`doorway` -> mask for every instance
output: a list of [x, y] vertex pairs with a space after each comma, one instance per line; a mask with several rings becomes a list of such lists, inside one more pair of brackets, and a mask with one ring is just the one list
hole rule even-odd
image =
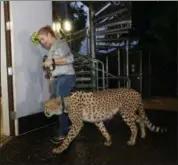
[[14, 120], [12, 120], [10, 116], [14, 110], [13, 93], [13, 80], [11, 72], [12, 63], [11, 44], [11, 31], [9, 27], [10, 23], [9, 1], [1, 1], [1, 49], [1, 74], [1, 82], [0, 86], [1, 90], [1, 97], [0, 101], [1, 105], [0, 112], [0, 121], [1, 119], [0, 125], [1, 129], [0, 133], [1, 145], [5, 142], [7, 141], [8, 137], [15, 135], [15, 129]]

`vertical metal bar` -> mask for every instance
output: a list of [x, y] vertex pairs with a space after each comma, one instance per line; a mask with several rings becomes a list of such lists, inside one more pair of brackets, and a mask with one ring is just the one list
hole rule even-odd
[[149, 98], [151, 95], [151, 55], [149, 50]]
[[105, 74], [106, 78], [106, 88], [109, 88], [109, 84], [108, 73], [109, 69], [108, 71], [108, 56], [106, 54], [106, 64], [105, 62], [106, 66], [105, 65], [106, 69], [105, 67], [106, 71], [106, 76]]
[[[178, 96], [178, 47], [177, 49], [177, 98]], [[178, 5], [177, 4], [177, 6], [178, 6]], [[178, 12], [178, 9], [177, 10]], [[178, 30], [177, 29], [177, 31], [178, 31]]]
[[143, 78], [142, 75], [143, 77], [142, 68], [142, 51], [140, 51], [140, 74], [139, 72], [140, 78], [140, 92], [142, 95], [142, 82]]
[[[178, 46], [177, 48], [177, 98], [178, 96]], [[177, 23], [178, 21], [178, 2], [176, 2], [177, 10]], [[178, 38], [178, 27], [177, 29], [177, 40]]]
[[92, 20], [91, 11], [91, 7], [89, 7], [89, 53], [92, 58], [92, 54], [91, 56], [92, 52], [92, 45], [91, 32], [91, 24]]
[[105, 88], [105, 70], [103, 62], [101, 62], [102, 70], [102, 76], [103, 80], [102, 78], [103, 82], [102, 80], [103, 86], [103, 91]]
[[89, 36], [90, 38], [89, 29], [88, 27], [86, 34], [87, 46], [87, 55], [91, 54], [90, 53], [90, 40]]
[[[120, 49], [118, 49], [118, 60], [117, 58], [118, 62], [118, 76], [119, 78], [121, 74], [121, 70], [120, 67], [121, 67], [120, 64], [121, 66], [120, 59]], [[120, 79], [118, 79], [118, 88], [120, 88]]]
[[[89, 13], [90, 23], [90, 43], [91, 51], [90, 51], [92, 59], [93, 58], [95, 58], [95, 52], [96, 48], [95, 41], [96, 37], [95, 39], [95, 34], [94, 19], [94, 12], [93, 7], [94, 6], [90, 5]], [[95, 89], [97, 84], [96, 83], [96, 72], [97, 72], [99, 71], [95, 69], [96, 67], [94, 62], [92, 62], [92, 69], [93, 67], [92, 72], [93, 79], [92, 77], [92, 83], [93, 89]]]
[[7, 78], [8, 88], [8, 103], [9, 107], [10, 129], [10, 135], [15, 135], [15, 125], [14, 120], [12, 120], [10, 115], [14, 112], [14, 97], [13, 80], [13, 76], [8, 74], [8, 68], [11, 68], [12, 66], [12, 51], [11, 34], [11, 30], [7, 30], [7, 22], [11, 21], [10, 14], [10, 2], [8, 1], [4, 1], [4, 9], [5, 31], [6, 47], [7, 59], [6, 63], [7, 61], [7, 76], [8, 80]]
[[92, 58], [95, 58], [95, 54], [96, 52], [95, 53], [96, 47], [95, 38], [96, 40], [95, 34], [94, 19], [94, 13], [93, 8], [90, 4], [90, 27], [91, 41], [91, 54]]
[[63, 19], [66, 17], [66, 2], [64, 1], [60, 1], [59, 4], [60, 18]]
[[68, 0], [66, 3], [64, 0], [64, 6], [65, 10], [64, 8], [65, 12], [65, 18], [68, 19]]
[[96, 88], [97, 92], [99, 88], [99, 84], [98, 73], [98, 62], [96, 62], [95, 66], [96, 64], [96, 80], [95, 78], [96, 84]]
[[[129, 40], [127, 40], [126, 43], [126, 76], [129, 77]], [[129, 83], [127, 79], [127, 88], [129, 88]]]

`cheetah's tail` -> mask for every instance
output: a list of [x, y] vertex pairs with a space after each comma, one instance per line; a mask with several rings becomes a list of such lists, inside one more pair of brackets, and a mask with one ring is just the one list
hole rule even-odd
[[139, 115], [143, 121], [150, 131], [155, 132], [159, 133], [157, 132], [163, 133], [167, 132], [167, 128], [163, 128], [158, 126], [153, 125], [149, 119], [148, 118], [146, 114], [144, 109], [143, 104], [141, 104], [138, 110]]

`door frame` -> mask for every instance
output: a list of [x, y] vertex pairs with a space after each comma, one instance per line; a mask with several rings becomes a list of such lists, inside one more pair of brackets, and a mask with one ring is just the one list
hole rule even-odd
[[8, 99], [9, 117], [10, 135], [13, 136], [17, 135], [16, 134], [16, 128], [18, 128], [19, 127], [15, 127], [17, 121], [12, 118], [12, 114], [13, 115], [15, 111], [14, 104], [14, 93], [13, 76], [13, 72], [12, 67], [13, 69], [12, 60], [12, 48], [11, 27], [11, 23], [10, 6], [10, 1], [4, 1], [3, 4], [4, 9], [4, 13], [5, 35], [6, 57], [6, 67], [7, 73], [6, 71], [7, 77], [7, 83]]

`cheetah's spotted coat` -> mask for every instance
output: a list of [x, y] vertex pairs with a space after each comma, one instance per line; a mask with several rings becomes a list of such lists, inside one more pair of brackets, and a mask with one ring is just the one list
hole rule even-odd
[[[137, 133], [137, 128], [136, 123], [138, 123], [141, 131], [141, 138], [145, 138], [146, 135], [145, 126], [149, 128], [151, 131], [158, 132], [162, 132], [166, 130], [158, 128], [160, 127], [153, 126], [147, 117], [144, 110], [141, 95], [136, 91], [132, 89], [122, 88], [117, 89], [111, 89], [95, 92], [91, 92], [87, 93], [83, 92], [75, 92], [70, 96], [65, 98], [64, 100], [69, 112], [68, 113], [70, 119], [72, 123], [72, 126], [66, 138], [61, 145], [53, 150], [54, 153], [60, 153], [66, 149], [67, 149], [69, 145], [72, 141], [78, 134], [83, 126], [83, 120], [95, 124], [105, 138], [106, 140], [104, 144], [109, 147], [112, 143], [111, 138], [103, 123], [105, 120], [113, 118], [114, 115], [118, 113], [122, 116], [123, 119], [130, 129], [131, 133], [130, 140], [126, 143], [131, 146], [135, 145], [136, 141]], [[50, 100], [45, 102], [45, 114], [48, 118], [55, 114], [60, 114], [61, 101], [60, 97], [56, 99]]]

